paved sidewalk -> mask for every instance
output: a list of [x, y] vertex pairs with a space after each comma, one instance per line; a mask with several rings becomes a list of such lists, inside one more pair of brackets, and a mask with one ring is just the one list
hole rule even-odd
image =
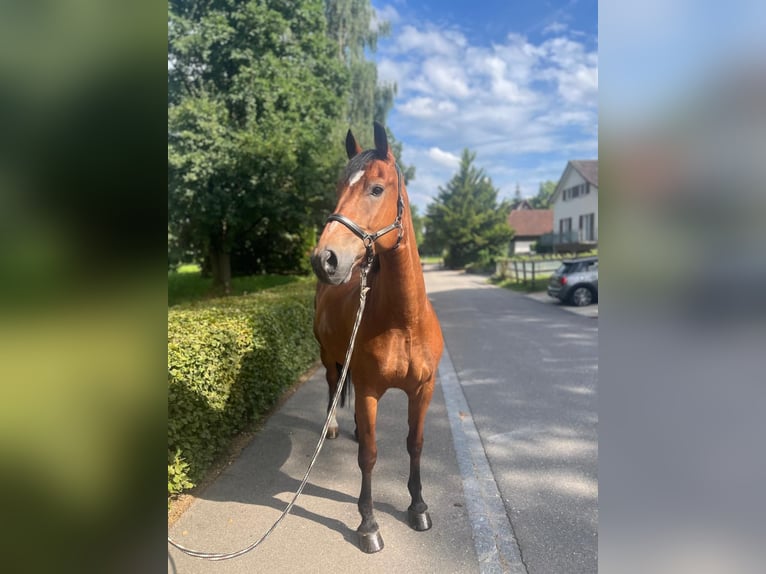
[[[479, 569], [441, 386], [438, 382], [425, 428], [425, 443], [422, 461], [423, 491], [434, 525], [430, 531], [417, 533], [407, 525], [406, 510], [410, 501], [406, 485], [409, 465], [405, 444], [407, 402], [403, 392], [393, 389], [381, 399], [378, 418], [378, 459], [373, 476], [373, 497], [385, 548], [372, 556], [358, 550], [355, 530], [360, 521], [356, 505], [361, 482], [357, 461], [357, 443], [352, 439], [353, 417], [351, 408], [339, 409], [340, 438], [326, 442], [304, 492], [291, 512], [266, 542], [245, 556], [222, 562], [210, 562], [185, 556], [169, 546], [168, 572], [189, 573], [231, 573], [308, 574], [437, 572], [447, 574], [476, 573]], [[183, 545], [205, 551], [226, 552], [246, 546], [267, 530], [290, 499], [303, 475], [324, 421], [327, 392], [323, 369], [319, 369], [271, 418], [237, 460], [211, 485], [171, 528], [169, 534]]]

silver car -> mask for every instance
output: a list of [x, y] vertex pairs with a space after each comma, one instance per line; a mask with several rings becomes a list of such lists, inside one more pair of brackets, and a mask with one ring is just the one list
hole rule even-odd
[[547, 290], [548, 295], [557, 298], [563, 302], [568, 302], [578, 306], [585, 306], [597, 301], [598, 297], [598, 257], [587, 257], [562, 261], [561, 265], [550, 278]]

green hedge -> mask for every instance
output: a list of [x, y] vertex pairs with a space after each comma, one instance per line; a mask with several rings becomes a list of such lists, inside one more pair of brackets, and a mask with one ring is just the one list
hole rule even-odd
[[208, 300], [168, 309], [168, 493], [173, 494], [194, 486], [233, 435], [244, 428], [247, 423], [270, 408], [280, 396], [318, 357], [318, 348], [312, 329], [314, 281], [304, 281], [244, 296]]

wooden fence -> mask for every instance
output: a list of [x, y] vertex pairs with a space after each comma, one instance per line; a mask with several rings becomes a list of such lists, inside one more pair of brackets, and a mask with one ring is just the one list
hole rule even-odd
[[511, 279], [518, 283], [526, 284], [530, 282], [547, 281], [552, 273], [560, 266], [564, 258], [556, 257], [540, 258], [528, 260], [504, 259], [497, 260], [496, 264], [495, 275], [502, 278]]

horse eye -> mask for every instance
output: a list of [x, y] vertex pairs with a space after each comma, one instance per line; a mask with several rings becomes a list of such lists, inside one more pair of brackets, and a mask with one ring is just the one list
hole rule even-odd
[[379, 185], [374, 185], [371, 190], [371, 194], [376, 197], [380, 196], [383, 193], [384, 189], [383, 187]]

